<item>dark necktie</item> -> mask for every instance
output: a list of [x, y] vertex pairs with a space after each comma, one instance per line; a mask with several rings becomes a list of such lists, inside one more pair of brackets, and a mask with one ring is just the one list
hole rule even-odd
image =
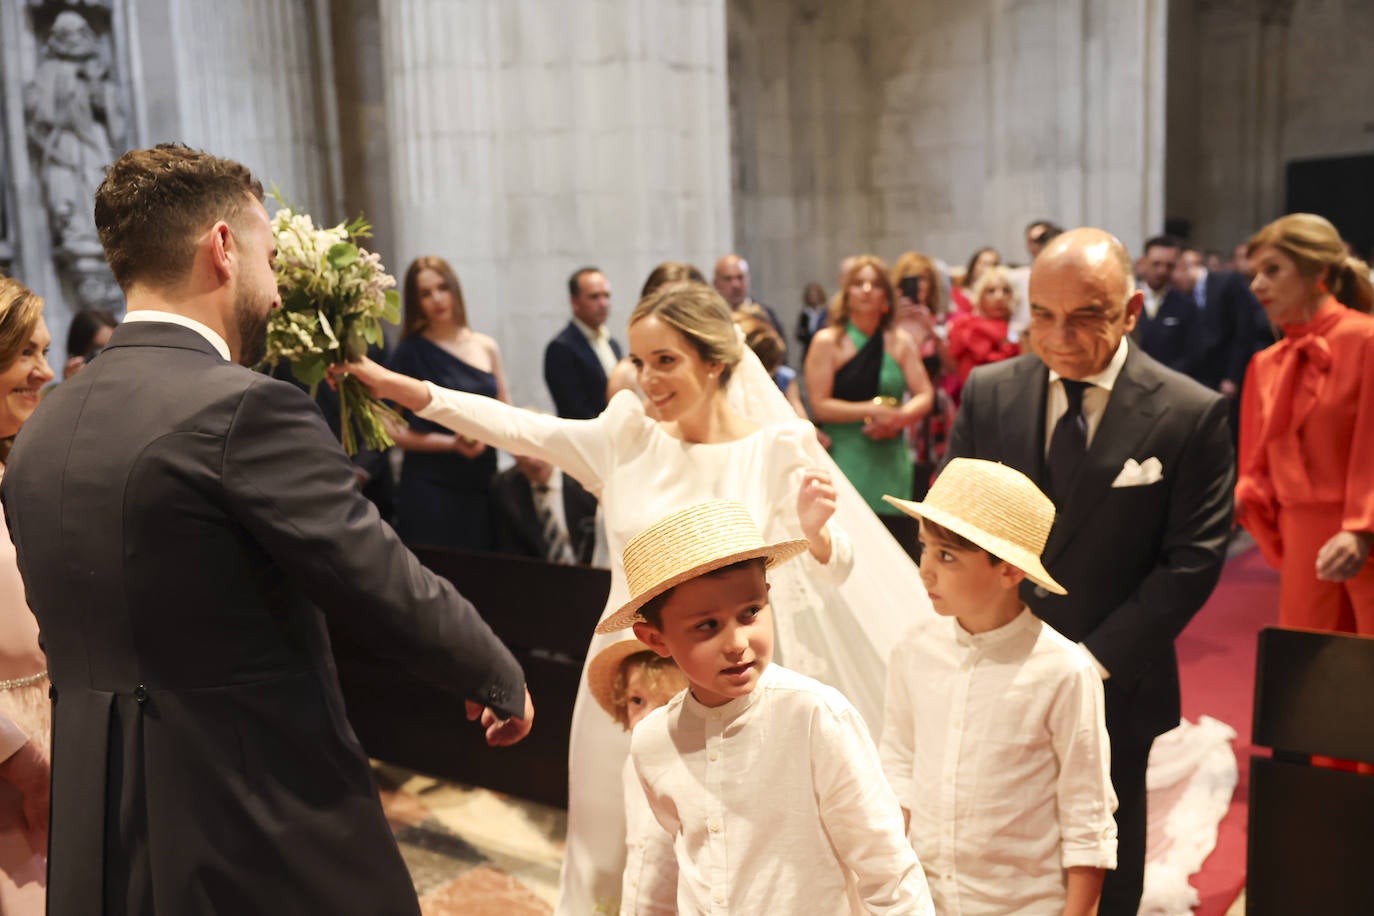
[[1087, 421], [1083, 411], [1083, 393], [1092, 383], [1061, 378], [1068, 404], [1067, 409], [1057, 422], [1051, 438], [1047, 460], [1048, 480], [1051, 497], [1057, 506], [1062, 508], [1066, 502], [1087, 451]]

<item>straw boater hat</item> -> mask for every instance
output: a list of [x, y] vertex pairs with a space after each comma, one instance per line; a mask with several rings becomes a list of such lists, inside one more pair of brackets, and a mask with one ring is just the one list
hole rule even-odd
[[619, 712], [615, 700], [615, 681], [624, 661], [631, 656], [641, 653], [655, 654], [649, 646], [636, 638], [627, 638], [611, 644], [594, 656], [588, 667], [587, 676], [589, 690], [600, 706], [614, 719], [619, 719]]
[[1055, 518], [1054, 503], [1026, 476], [1013, 468], [990, 461], [957, 457], [949, 463], [936, 479], [923, 502], [914, 502], [885, 495], [883, 499], [913, 517], [926, 519], [961, 536], [1024, 572], [1031, 581], [1056, 594], [1065, 595], [1068, 591], [1052, 578], [1045, 569], [1040, 558]]
[[755, 558], [764, 558], [769, 569], [807, 550], [808, 542], [803, 538], [767, 545], [747, 509], [736, 501], [716, 500], [695, 505], [666, 517], [630, 540], [624, 550], [624, 564], [631, 600], [597, 626], [596, 633], [608, 633], [624, 629], [645, 620], [638, 612], [644, 604], [674, 587], [710, 571]]

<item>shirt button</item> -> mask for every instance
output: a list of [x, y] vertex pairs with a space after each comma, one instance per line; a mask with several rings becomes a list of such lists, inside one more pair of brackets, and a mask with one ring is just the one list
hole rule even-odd
[[721, 716], [720, 712], [716, 711], [712, 711], [710, 714], [710, 718], [714, 720], [720, 720]]
[[717, 905], [722, 905], [725, 903], [725, 899], [724, 895], [719, 893], [714, 895], [713, 900]]
[[708, 756], [710, 761], [717, 761], [719, 758], [719, 752], [715, 750], [710, 751]]
[[720, 825], [719, 821], [713, 819], [708, 822], [708, 828], [710, 832], [714, 833], [718, 833], [720, 829]]

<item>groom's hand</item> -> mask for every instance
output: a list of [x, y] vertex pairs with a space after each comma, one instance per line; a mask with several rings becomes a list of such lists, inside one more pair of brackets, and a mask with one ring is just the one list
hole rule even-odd
[[487, 743], [494, 747], [510, 746], [522, 740], [530, 731], [534, 714], [534, 708], [531, 696], [526, 688], [525, 695], [525, 712], [522, 717], [506, 719], [501, 719], [495, 712], [472, 701], [466, 701], [466, 713], [469, 721], [476, 721], [480, 715], [481, 723], [485, 730]]

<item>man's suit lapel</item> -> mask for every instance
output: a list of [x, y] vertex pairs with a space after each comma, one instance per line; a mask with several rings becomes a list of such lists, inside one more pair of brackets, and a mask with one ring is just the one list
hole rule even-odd
[[575, 324], [569, 322], [565, 332], [579, 357], [590, 369], [601, 376], [603, 383], [607, 380], [601, 362], [587, 337], [582, 332]]
[[1127, 459], [1143, 460], [1152, 456], [1140, 454], [1140, 447], [1168, 408], [1149, 396], [1162, 384], [1141, 353], [1132, 345], [1112, 391], [1075, 486], [1066, 504], [1057, 508], [1057, 518], [1044, 552], [1046, 562], [1054, 562], [1100, 506]]
[[522, 472], [513, 476], [512, 482], [521, 533], [528, 544], [534, 551], [542, 555], [543, 545], [543, 536], [535, 503], [535, 495], [530, 481]]
[[586, 492], [568, 475], [564, 474], [562, 491], [563, 497], [564, 515], [570, 543], [580, 563], [590, 563], [595, 546], [594, 523], [595, 503]]
[[1043, 490], [1046, 486], [1044, 460], [1045, 429], [1044, 424], [1048, 370], [1038, 358], [1024, 359], [1017, 370], [999, 383], [997, 393], [999, 438], [1006, 446], [1006, 462], [1012, 466], [1023, 469]]

